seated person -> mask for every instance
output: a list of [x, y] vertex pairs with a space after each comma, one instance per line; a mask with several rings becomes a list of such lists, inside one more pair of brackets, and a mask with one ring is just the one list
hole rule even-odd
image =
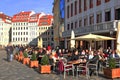
[[78, 60], [79, 59], [79, 55], [78, 50], [74, 50], [72, 56], [71, 55], [71, 60]]

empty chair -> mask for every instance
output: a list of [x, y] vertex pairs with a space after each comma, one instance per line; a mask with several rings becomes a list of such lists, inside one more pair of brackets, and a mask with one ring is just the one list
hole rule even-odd
[[90, 63], [89, 61], [88, 66], [89, 71], [90, 77], [94, 71], [95, 72], [98, 78], [99, 67], [99, 63], [98, 65], [99, 60], [98, 60], [94, 63]]
[[80, 73], [85, 73], [86, 74], [86, 78], [89, 79], [89, 72], [88, 65], [89, 61], [85, 64], [81, 64], [77, 66], [77, 71], [76, 69], [77, 74], [76, 72], [78, 78], [79, 74]]

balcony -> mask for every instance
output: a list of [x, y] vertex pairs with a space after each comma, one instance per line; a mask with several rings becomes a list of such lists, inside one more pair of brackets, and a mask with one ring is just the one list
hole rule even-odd
[[[86, 27], [81, 27], [74, 29], [73, 29], [75, 33], [75, 36], [77, 36], [90, 33], [102, 33], [106, 32], [115, 31], [117, 30], [118, 22], [120, 22], [120, 21], [115, 20], [113, 21], [106, 22], [102, 23], [99, 23], [95, 25], [85, 26]], [[71, 33], [71, 30], [67, 31], [64, 31], [62, 34], [62, 35], [65, 39], [65, 37], [70, 37]]]

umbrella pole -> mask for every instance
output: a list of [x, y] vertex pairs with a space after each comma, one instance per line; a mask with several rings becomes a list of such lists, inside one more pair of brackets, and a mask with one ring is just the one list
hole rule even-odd
[[92, 48], [92, 40], [90, 40], [90, 52]]

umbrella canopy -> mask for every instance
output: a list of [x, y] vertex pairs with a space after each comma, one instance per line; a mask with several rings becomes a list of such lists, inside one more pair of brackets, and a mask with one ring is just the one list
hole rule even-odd
[[78, 37], [77, 37], [72, 40], [83, 40], [91, 42], [90, 43], [90, 51], [91, 49], [92, 41], [98, 41], [111, 40], [115, 40], [115, 38], [104, 36], [92, 34], [91, 33], [89, 34]]
[[73, 30], [71, 32], [71, 39], [70, 44], [71, 42], [71, 48], [74, 48], [75, 46], [75, 40], [72, 40], [75, 38], [75, 34]]
[[[117, 36], [117, 54], [118, 52], [120, 57], [120, 27], [119, 25], [118, 27], [117, 34], [116, 38]], [[118, 24], [120, 25], [120, 23]]]
[[92, 41], [90, 40], [94, 41], [98, 41], [109, 40], [115, 40], [115, 38], [113, 38], [105, 36], [98, 35], [92, 34], [91, 33], [89, 34], [78, 37], [74, 38], [74, 40], [81, 40]]

